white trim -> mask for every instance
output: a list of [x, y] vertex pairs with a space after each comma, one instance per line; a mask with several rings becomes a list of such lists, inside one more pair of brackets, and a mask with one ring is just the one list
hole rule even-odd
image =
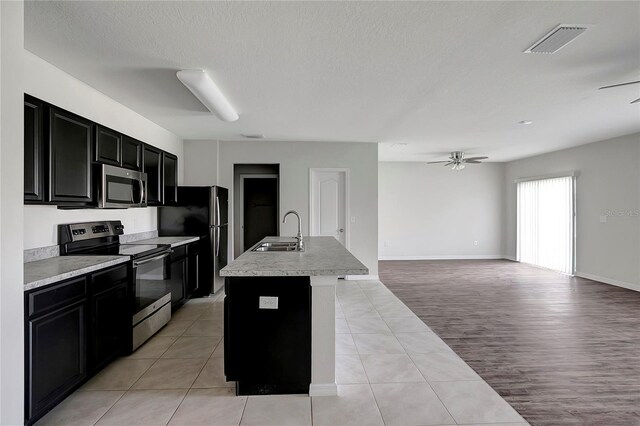
[[315, 397], [320, 396], [337, 396], [338, 394], [337, 384], [335, 383], [311, 383], [309, 387], [309, 396]]
[[346, 275], [344, 279], [349, 281], [354, 280], [378, 280], [379, 282], [379, 276], [377, 275]]
[[[244, 246], [244, 191], [245, 179], [249, 178], [272, 179], [276, 179], [277, 189], [277, 198], [276, 203], [277, 213], [276, 217], [279, 218], [280, 214], [279, 204], [280, 200], [280, 196], [279, 175], [274, 173], [268, 174], [259, 174], [243, 173], [239, 175], [240, 186], [239, 190], [240, 204], [239, 226], [240, 232], [240, 252], [243, 253], [246, 249]], [[279, 236], [280, 230], [280, 222], [277, 218], [277, 233]]]
[[350, 206], [351, 202], [350, 191], [350, 168], [310, 168], [309, 171], [309, 235], [313, 237], [313, 224], [315, 220], [313, 205], [313, 197], [314, 193], [313, 188], [313, 172], [344, 172], [345, 174], [345, 232], [345, 247], [348, 251], [350, 247], [351, 234], [350, 229], [351, 211]]
[[576, 272], [575, 276], [599, 282], [606, 284], [624, 288], [640, 292], [640, 284], [630, 283], [622, 281], [607, 278], [587, 273], [581, 272]]
[[440, 255], [436, 256], [380, 256], [378, 260], [482, 260], [499, 259], [503, 259], [508, 258], [504, 255]]
[[579, 176], [579, 171], [571, 171], [569, 172], [564, 172], [554, 173], [536, 176], [517, 178], [514, 181], [514, 183], [518, 183], [530, 181], [550, 179], [556, 178], [567, 177], [575, 177]]

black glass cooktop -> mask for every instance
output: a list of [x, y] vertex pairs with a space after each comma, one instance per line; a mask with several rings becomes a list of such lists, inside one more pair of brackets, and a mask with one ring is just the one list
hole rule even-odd
[[109, 255], [113, 255], [130, 256], [135, 259], [136, 258], [150, 256], [156, 253], [167, 251], [170, 247], [169, 245], [155, 244], [117, 244], [113, 245], [95, 248], [87, 250], [83, 253], [79, 252], [73, 253], [76, 254]]

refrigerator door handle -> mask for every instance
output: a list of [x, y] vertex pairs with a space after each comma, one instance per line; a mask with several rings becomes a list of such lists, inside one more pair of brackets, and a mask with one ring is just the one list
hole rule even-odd
[[220, 249], [220, 228], [218, 227], [215, 228], [216, 244], [216, 251], [215, 255], [216, 259], [219, 255]]
[[216, 209], [217, 221], [216, 225], [222, 225], [221, 221], [220, 208], [220, 203], [219, 196], [216, 196], [215, 203], [216, 201]]

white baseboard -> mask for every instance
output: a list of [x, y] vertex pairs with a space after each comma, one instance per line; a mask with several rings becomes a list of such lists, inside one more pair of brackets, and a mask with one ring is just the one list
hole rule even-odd
[[315, 397], [318, 396], [337, 396], [338, 392], [336, 382], [332, 383], [311, 383], [309, 389], [309, 396]]
[[485, 260], [500, 259], [504, 259], [507, 257], [504, 255], [443, 255], [439, 256], [380, 256], [378, 260]]
[[576, 272], [576, 276], [587, 279], [604, 283], [640, 292], [640, 284], [629, 283], [623, 281], [615, 280], [591, 274], [582, 272]]
[[379, 280], [379, 276], [377, 275], [346, 275], [344, 279], [347, 280]]

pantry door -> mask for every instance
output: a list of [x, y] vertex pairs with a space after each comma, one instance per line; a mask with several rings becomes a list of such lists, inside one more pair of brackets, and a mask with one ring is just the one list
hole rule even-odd
[[335, 238], [348, 249], [349, 243], [349, 231], [348, 226], [349, 208], [349, 169], [315, 169], [310, 169], [310, 236], [331, 236]]

